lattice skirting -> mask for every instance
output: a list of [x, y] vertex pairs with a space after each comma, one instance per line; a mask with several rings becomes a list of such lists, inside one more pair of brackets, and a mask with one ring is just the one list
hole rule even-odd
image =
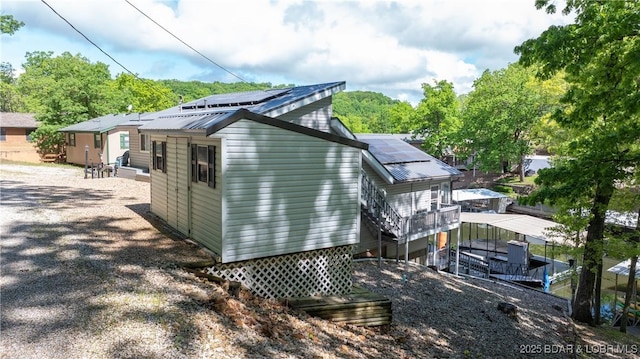
[[319, 295], [336, 295], [350, 293], [352, 286], [352, 245], [296, 253], [285, 255], [217, 265], [205, 269], [207, 273], [232, 281], [238, 281], [251, 290], [254, 295], [266, 298], [277, 298], [300, 297]]

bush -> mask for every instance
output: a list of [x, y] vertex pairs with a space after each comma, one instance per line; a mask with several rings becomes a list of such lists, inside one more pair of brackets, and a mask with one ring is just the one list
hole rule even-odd
[[49, 154], [47, 153], [59, 154], [63, 151], [65, 138], [64, 134], [57, 130], [62, 126], [42, 125], [31, 133], [31, 142], [35, 143], [39, 153], [42, 154]]
[[511, 186], [501, 185], [495, 185], [493, 188], [494, 191], [502, 193], [507, 193], [507, 194], [515, 192]]

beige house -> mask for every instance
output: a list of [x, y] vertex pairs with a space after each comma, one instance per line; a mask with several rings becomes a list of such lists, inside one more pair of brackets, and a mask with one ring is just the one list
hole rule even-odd
[[139, 114], [135, 113], [129, 114], [112, 114], [99, 117], [60, 129], [66, 135], [66, 161], [73, 164], [84, 165], [86, 160], [89, 164], [114, 164], [117, 158], [130, 149], [130, 136], [128, 131], [124, 131], [117, 128], [119, 124], [128, 122], [133, 119], [138, 118]]
[[40, 156], [34, 144], [30, 142], [30, 133], [38, 127], [38, 122], [34, 119], [33, 114], [25, 113], [16, 113], [2, 112], [0, 115], [0, 159], [12, 161], [31, 162], [40, 162]]

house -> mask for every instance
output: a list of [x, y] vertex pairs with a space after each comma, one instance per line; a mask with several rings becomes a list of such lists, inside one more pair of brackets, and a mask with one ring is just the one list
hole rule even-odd
[[130, 136], [128, 131], [124, 131], [117, 128], [118, 125], [131, 121], [138, 118], [141, 114], [135, 113], [128, 114], [110, 114], [92, 119], [60, 129], [59, 131], [65, 133], [66, 139], [66, 161], [73, 164], [84, 165], [86, 160], [88, 164], [114, 164], [117, 158], [129, 150], [130, 144]]
[[28, 162], [39, 162], [40, 158], [37, 149], [31, 141], [30, 134], [38, 127], [38, 123], [32, 114], [26, 113], [20, 113], [2, 112], [0, 115], [0, 158], [4, 160]]
[[332, 114], [332, 95], [345, 89], [344, 81], [292, 88], [214, 95], [141, 117], [142, 124], [136, 127], [140, 138], [148, 139], [151, 192], [151, 211], [175, 229], [211, 251], [217, 263], [207, 269], [210, 274], [241, 282], [258, 295], [266, 297], [291, 297], [321, 294], [342, 294], [351, 292], [351, 262], [353, 255], [379, 243], [371, 225], [382, 218], [384, 237], [396, 245], [388, 248], [387, 255], [398, 255], [399, 245], [404, 244], [405, 258], [423, 256], [431, 241], [439, 240], [431, 258], [438, 258], [449, 247], [444, 234], [458, 227], [460, 208], [451, 204], [451, 182], [459, 172], [402, 140], [352, 135]]
[[351, 134], [338, 119], [334, 119], [333, 126], [334, 130], [348, 137], [352, 137], [369, 145], [368, 149], [363, 152], [363, 184], [362, 209], [363, 213], [361, 239], [357, 247], [356, 256], [375, 254], [379, 256], [416, 261], [423, 264], [435, 266], [439, 269], [448, 269], [453, 259], [448, 257], [452, 239], [457, 237], [460, 224], [460, 207], [452, 201], [452, 182], [463, 174], [459, 171], [419, 149], [397, 135], [381, 134]]
[[257, 294], [266, 297], [286, 297], [345, 293], [351, 291], [351, 249], [359, 240], [360, 208], [359, 204], [361, 151], [367, 146], [360, 142], [254, 113], [245, 109], [223, 109], [202, 114], [197, 112], [162, 117], [141, 126], [140, 132], [149, 136], [151, 143], [151, 211], [175, 229], [204, 246], [213, 253], [217, 263], [209, 269], [210, 273], [241, 282]]

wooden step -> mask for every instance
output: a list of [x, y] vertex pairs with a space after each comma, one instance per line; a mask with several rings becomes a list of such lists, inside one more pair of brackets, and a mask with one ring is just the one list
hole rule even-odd
[[305, 297], [297, 298], [287, 298], [286, 302], [290, 307], [304, 311], [310, 315], [318, 317], [330, 321], [361, 326], [378, 326], [391, 324], [392, 320], [392, 307], [389, 299], [359, 287], [353, 287], [352, 292], [346, 295]]

